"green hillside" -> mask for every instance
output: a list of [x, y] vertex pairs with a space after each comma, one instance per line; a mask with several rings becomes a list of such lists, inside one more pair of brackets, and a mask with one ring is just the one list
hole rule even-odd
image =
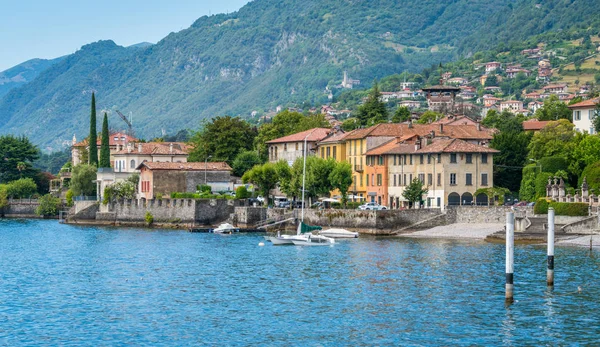
[[32, 81], [42, 72], [51, 66], [65, 58], [63, 57], [53, 59], [32, 59], [11, 68], [4, 71], [0, 72], [0, 98], [7, 94], [12, 89], [19, 87]]
[[[373, 79], [405, 71], [419, 72], [426, 67], [453, 60], [477, 50], [494, 47], [500, 42], [510, 42], [551, 30], [594, 25], [600, 11], [593, 0], [582, 0], [577, 2], [552, 0], [543, 2], [538, 8], [535, 1], [460, 0], [441, 2], [429, 0], [392, 1], [308, 0], [254, 0], [235, 13], [200, 18], [188, 29], [171, 34], [156, 44], [146, 48], [128, 49], [117, 46], [110, 41], [91, 44], [48, 69], [30, 84], [9, 93], [0, 101], [0, 132], [26, 133], [34, 142], [56, 150], [76, 133], [80, 139], [86, 133], [90, 91], [96, 91], [99, 109], [118, 109], [126, 113], [132, 112], [136, 131], [141, 136], [150, 137], [182, 128], [196, 128], [202, 119], [225, 114], [247, 116], [254, 110], [261, 112], [283, 106], [305, 103], [319, 104], [327, 102], [326, 86], [338, 95], [342, 90], [336, 88], [345, 69], [351, 78], [361, 80], [360, 88], [368, 87]], [[121, 128], [121, 121], [111, 115], [112, 127]]]

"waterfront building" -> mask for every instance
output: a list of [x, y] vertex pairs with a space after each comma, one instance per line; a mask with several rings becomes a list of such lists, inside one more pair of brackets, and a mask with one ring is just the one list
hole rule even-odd
[[446, 135], [439, 137], [433, 131], [427, 136], [411, 136], [393, 139], [371, 150], [366, 153], [367, 173], [367, 194], [368, 200], [385, 205], [392, 209], [409, 207], [409, 203], [403, 196], [404, 189], [415, 179], [419, 179], [429, 190], [418, 207], [432, 207], [444, 209], [447, 205], [487, 205], [487, 195], [481, 194], [475, 196], [475, 192], [481, 188], [493, 187], [493, 156], [498, 151], [485, 146], [450, 137]]
[[195, 193], [197, 190], [197, 186], [205, 184], [211, 186], [212, 191], [232, 191], [234, 183], [231, 174], [232, 169], [226, 162], [190, 162], [186, 163], [170, 162], [141, 162], [137, 168], [140, 172], [140, 178], [138, 190], [140, 198], [151, 199], [155, 198], [158, 193], [165, 197], [169, 197], [171, 193], [180, 192], [186, 192]]
[[598, 103], [600, 103], [600, 98], [593, 98], [595, 99], [590, 99], [568, 106], [573, 112], [573, 122], [577, 131], [582, 132], [587, 132], [591, 134], [595, 134], [593, 123], [593, 119], [597, 116], [596, 109]]
[[115, 172], [124, 172], [131, 173], [135, 172], [138, 165], [144, 161], [151, 162], [186, 162], [192, 146], [179, 142], [167, 142], [131, 143], [121, 147], [113, 154], [114, 159], [114, 163], [113, 167]]

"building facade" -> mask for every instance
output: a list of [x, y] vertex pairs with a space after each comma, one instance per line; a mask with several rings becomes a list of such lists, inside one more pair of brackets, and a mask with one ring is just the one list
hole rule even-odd
[[569, 106], [573, 113], [573, 124], [575, 125], [575, 129], [580, 132], [587, 132], [590, 134], [596, 134], [593, 123], [594, 118], [598, 116], [596, 112], [596, 108], [598, 103], [600, 103], [600, 98], [595, 98], [593, 99], [586, 100]]

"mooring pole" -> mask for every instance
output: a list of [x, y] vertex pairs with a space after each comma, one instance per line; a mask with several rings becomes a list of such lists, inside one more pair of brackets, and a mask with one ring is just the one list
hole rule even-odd
[[514, 229], [515, 225], [514, 212], [506, 212], [506, 271], [505, 299], [507, 303], [513, 303], [513, 294], [514, 286], [513, 282], [514, 264]]
[[551, 206], [548, 210], [548, 224], [547, 247], [547, 285], [552, 287], [554, 284], [554, 246], [555, 224], [555, 211]]

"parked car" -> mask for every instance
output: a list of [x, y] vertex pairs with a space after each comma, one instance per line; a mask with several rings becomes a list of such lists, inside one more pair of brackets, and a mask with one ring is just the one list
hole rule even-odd
[[302, 208], [303, 203], [301, 202], [303, 201], [294, 201], [292, 204], [293, 208]]
[[368, 203], [367, 203], [358, 207], [359, 210], [386, 210], [387, 208], [386, 206], [380, 205], [374, 202], [370, 202]]
[[322, 207], [323, 207], [323, 202], [319, 201], [311, 205], [311, 208], [318, 209]]
[[277, 204], [276, 207], [283, 208], [290, 208], [291, 206], [291, 202], [289, 201], [282, 201], [278, 202], [278, 206]]
[[257, 196], [256, 199], [258, 201], [261, 203], [264, 203], [265, 201], [265, 199], [261, 196]]
[[257, 206], [261, 206], [263, 203], [264, 199], [262, 199], [262, 201], [257, 198], [249, 198], [248, 201], [249, 204], [252, 205], [256, 204]]
[[517, 203], [513, 206], [522, 207], [527, 206], [528, 203], [526, 201], [522, 201]]

